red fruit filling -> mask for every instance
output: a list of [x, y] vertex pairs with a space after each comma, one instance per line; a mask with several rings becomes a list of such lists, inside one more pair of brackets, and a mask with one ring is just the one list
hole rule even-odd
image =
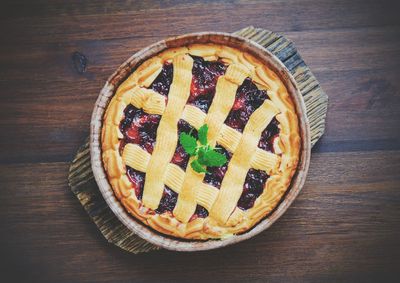
[[205, 61], [202, 57], [192, 56], [194, 61], [193, 65], [192, 74], [192, 79], [190, 92], [190, 96], [188, 100], [188, 103], [197, 107], [203, 111], [203, 112], [207, 113], [210, 106], [214, 97], [215, 93], [216, 84], [219, 77], [225, 73], [227, 66], [219, 61]]
[[257, 170], [252, 168], [248, 172], [245, 181], [242, 194], [238, 202], [238, 207], [243, 210], [246, 210], [253, 207], [255, 201], [262, 193], [264, 189], [265, 184], [269, 176], [268, 176], [266, 172], [261, 170]]
[[235, 101], [229, 114], [225, 121], [225, 124], [241, 132], [242, 132], [249, 119], [251, 115], [257, 108], [261, 106], [264, 101], [269, 98], [265, 90], [258, 90], [257, 86], [256, 86], [249, 77], [243, 83], [237, 90], [236, 95]]
[[209, 213], [208, 213], [207, 209], [200, 205], [197, 205], [196, 208], [195, 212], [192, 217], [191, 217], [189, 221], [192, 221], [198, 218], [204, 218], [208, 217]]
[[150, 153], [154, 152], [153, 151], [156, 138], [156, 134], [157, 130], [161, 117], [160, 115], [148, 114], [141, 109], [136, 108], [132, 105], [128, 105], [124, 112], [125, 116], [120, 125], [120, 129], [123, 134], [124, 138], [120, 145], [121, 152], [126, 143], [132, 143], [137, 144]]
[[258, 147], [262, 149], [267, 151], [274, 152], [273, 145], [274, 140], [279, 134], [279, 126], [278, 128], [279, 123], [276, 119], [275, 116], [270, 123], [262, 133], [261, 138], [259, 142]]
[[154, 211], [156, 212], [160, 214], [161, 214], [168, 211], [173, 211], [177, 201], [178, 194], [169, 188], [170, 187], [165, 186], [162, 197], [159, 204], [158, 208]]
[[143, 193], [145, 178], [145, 173], [138, 171], [132, 168], [127, 166], [127, 174], [128, 178], [133, 185], [133, 190], [134, 188], [136, 196], [140, 201], [142, 198]]
[[172, 84], [173, 76], [173, 65], [170, 63], [165, 63], [160, 73], [153, 82], [150, 86], [150, 88], [159, 93], [162, 95], [167, 97], [169, 92], [170, 86]]

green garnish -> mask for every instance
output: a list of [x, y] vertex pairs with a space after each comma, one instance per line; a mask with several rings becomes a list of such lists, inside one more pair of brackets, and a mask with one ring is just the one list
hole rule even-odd
[[197, 146], [197, 142], [195, 138], [189, 134], [183, 133], [181, 133], [180, 136], [180, 142], [186, 152], [187, 153], [191, 156], [193, 156], [195, 154]]
[[207, 138], [208, 130], [208, 126], [209, 125], [205, 124], [203, 126], [199, 128], [198, 133], [198, 138], [199, 142], [203, 145], [207, 145]]
[[225, 155], [217, 151], [216, 148], [212, 148], [208, 143], [207, 137], [208, 131], [208, 125], [204, 124], [198, 131], [198, 140], [189, 133], [181, 133], [179, 137], [180, 143], [186, 152], [191, 156], [196, 157], [190, 164], [193, 170], [199, 173], [206, 173], [207, 171], [206, 166], [218, 167], [224, 165], [227, 161]]
[[192, 164], [190, 164], [193, 170], [199, 173], [206, 173], [207, 171], [200, 163], [197, 159], [194, 160], [190, 163]]

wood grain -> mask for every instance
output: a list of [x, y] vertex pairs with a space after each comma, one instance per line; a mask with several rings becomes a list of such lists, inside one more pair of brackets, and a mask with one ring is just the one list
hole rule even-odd
[[[144, 5], [128, 1], [41, 1], [10, 1], [2, 5], [0, 21], [0, 183], [1, 275], [9, 281], [74, 282], [87, 281], [194, 281], [343, 282], [396, 282], [399, 276], [400, 252], [400, 214], [398, 206], [400, 199], [400, 113], [400, 82], [398, 78], [398, 68], [400, 61], [400, 30], [399, 5], [394, 1], [262, 1], [227, 1], [215, 3], [147, 1]], [[69, 190], [67, 184], [68, 164], [79, 146], [87, 136], [91, 110], [99, 91], [109, 74], [133, 52], [159, 39], [187, 32], [214, 30], [230, 32], [251, 24], [282, 33], [293, 41], [330, 98], [326, 133], [314, 150], [307, 182], [299, 197], [283, 217], [271, 229], [249, 241], [217, 251], [188, 254], [178, 254], [165, 251], [136, 256], [124, 252], [106, 243]], [[80, 75], [73, 66], [72, 54], [77, 50], [88, 58], [87, 71]]]

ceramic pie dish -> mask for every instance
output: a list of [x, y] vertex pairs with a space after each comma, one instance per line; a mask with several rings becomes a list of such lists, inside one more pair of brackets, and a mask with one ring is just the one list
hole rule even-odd
[[282, 215], [297, 195], [305, 181], [310, 155], [310, 137], [304, 102], [293, 78], [281, 62], [261, 46], [243, 38], [223, 33], [197, 33], [164, 40], [141, 50], [130, 58], [111, 76], [102, 90], [95, 106], [92, 118], [90, 144], [93, 173], [105, 200], [122, 223], [142, 238], [154, 244], [168, 249], [186, 251], [212, 249], [247, 239], [266, 229]]

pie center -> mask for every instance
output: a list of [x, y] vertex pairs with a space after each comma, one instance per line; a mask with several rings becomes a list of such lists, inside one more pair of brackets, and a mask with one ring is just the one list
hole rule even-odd
[[[121, 156], [126, 144], [136, 144], [152, 155], [157, 139], [157, 130], [161, 119], [160, 115], [146, 113], [143, 109], [139, 109], [130, 103], [124, 110], [124, 115], [118, 127], [123, 135], [119, 148]], [[187, 105], [195, 106], [203, 112], [208, 113], [215, 95], [218, 78], [224, 75], [228, 66], [221, 61], [206, 61], [202, 57], [192, 56], [193, 60], [192, 77]], [[269, 97], [266, 90], [260, 90], [250, 78], [246, 78], [237, 89], [233, 105], [224, 123], [236, 131], [242, 133], [251, 116]], [[266, 171], [250, 168], [247, 173], [243, 186], [243, 190], [236, 206], [243, 211], [253, 207], [255, 201], [262, 193], [269, 176]], [[220, 190], [220, 188], [230, 163], [233, 153], [221, 145], [215, 144], [227, 158], [227, 163], [219, 167], [208, 167], [203, 182]], [[168, 62], [163, 65], [161, 71], [149, 88], [163, 96], [168, 104], [168, 96], [173, 79], [173, 64]], [[279, 135], [279, 123], [274, 117], [267, 127], [263, 130], [257, 147], [268, 152], [274, 153], [274, 141]], [[169, 187], [165, 185], [159, 205], [153, 212], [159, 214], [168, 213], [172, 214], [178, 199], [178, 193]], [[132, 185], [137, 199], [142, 200], [146, 174], [126, 165], [126, 173]], [[187, 168], [190, 156], [185, 151], [179, 141], [170, 162], [178, 166], [183, 170]], [[177, 137], [181, 132], [190, 133], [197, 138], [197, 130], [185, 120], [179, 119], [177, 127]], [[197, 203], [196, 209], [190, 220], [207, 217], [210, 211]]]

